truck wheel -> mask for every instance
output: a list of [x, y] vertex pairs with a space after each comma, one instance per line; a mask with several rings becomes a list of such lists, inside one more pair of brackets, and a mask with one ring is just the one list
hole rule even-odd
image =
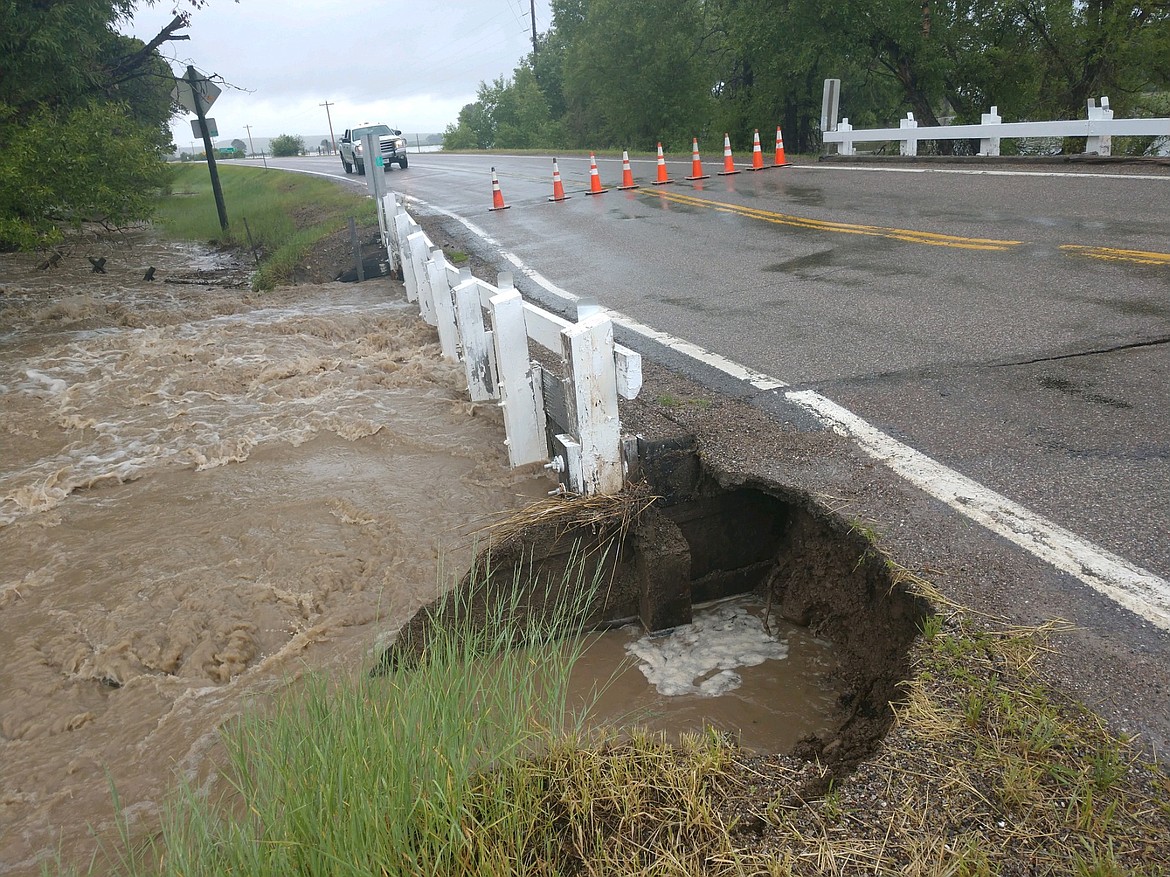
[[341, 159], [344, 170], [346, 174], [353, 174], [353, 168], [352, 164], [348, 162], [343, 158]]
[[408, 166], [408, 159], [405, 155], [400, 158], [398, 162], [400, 169], [405, 170]]
[[365, 175], [365, 168], [364, 161], [360, 159], [355, 159], [355, 165], [357, 174], [361, 175]]

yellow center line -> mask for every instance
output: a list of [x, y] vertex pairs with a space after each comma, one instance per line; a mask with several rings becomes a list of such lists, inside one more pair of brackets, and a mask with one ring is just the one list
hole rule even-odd
[[1109, 261], [1121, 261], [1142, 264], [1170, 266], [1170, 253], [1151, 252], [1079, 245], [1061, 245], [1060, 249], [1071, 254]]
[[669, 201], [689, 206], [698, 206], [782, 225], [813, 230], [880, 237], [912, 243], [977, 250], [1004, 250], [1021, 245], [1023, 241], [971, 238], [897, 228], [834, 222], [784, 214], [670, 192], [658, 190], [651, 193]]

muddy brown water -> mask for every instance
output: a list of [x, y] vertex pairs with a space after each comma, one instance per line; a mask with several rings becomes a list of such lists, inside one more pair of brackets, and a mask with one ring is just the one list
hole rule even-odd
[[[220, 726], [266, 694], [293, 683], [306, 668], [348, 670], [368, 664], [390, 634], [466, 565], [485, 525], [545, 495], [551, 485], [541, 472], [508, 470], [497, 411], [465, 401], [461, 368], [441, 361], [435, 336], [385, 281], [300, 287], [255, 295], [239, 288], [139, 282], [145, 264], [156, 266], [159, 277], [231, 277], [234, 269], [206, 251], [131, 238], [109, 257], [109, 275], [91, 275], [81, 254], [41, 272], [28, 257], [0, 256], [0, 781], [0, 874], [32, 874], [51, 861], [84, 862], [98, 837], [114, 832], [110, 784], [115, 785], [134, 833], [151, 832], [177, 773], [201, 789], [214, 782]], [[669, 701], [632, 668], [611, 687], [606, 709], [616, 717], [634, 709], [665, 727], [765, 728], [779, 721], [773, 661], [740, 671], [745, 681], [734, 698], [691, 694], [687, 713], [669, 721]], [[788, 632], [789, 660], [817, 678], [831, 661], [825, 647], [797, 630]], [[617, 630], [590, 652], [580, 672], [608, 677], [634, 634]], [[745, 744], [779, 749], [825, 720], [819, 706], [797, 732], [746, 734]], [[827, 697], [802, 681], [785, 686], [825, 706]]]
[[766, 631], [761, 620], [765, 612], [749, 595], [696, 608], [694, 623], [672, 631], [649, 635], [637, 624], [610, 631], [591, 640], [572, 676], [570, 696], [591, 706], [591, 724], [622, 729], [634, 724], [667, 735], [668, 739], [713, 728], [751, 752], [766, 753], [788, 752], [804, 735], [829, 733], [840, 721], [837, 689], [829, 682], [838, 666], [833, 644], [773, 616]]

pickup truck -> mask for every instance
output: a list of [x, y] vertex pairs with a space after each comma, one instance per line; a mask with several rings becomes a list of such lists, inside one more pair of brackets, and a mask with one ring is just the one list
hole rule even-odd
[[400, 130], [390, 128], [383, 124], [371, 124], [367, 123], [359, 127], [345, 130], [338, 147], [343, 167], [347, 174], [353, 173], [364, 174], [366, 161], [363, 155], [363, 137], [367, 134], [377, 135], [387, 171], [391, 163], [397, 162], [401, 169], [408, 168], [407, 143]]

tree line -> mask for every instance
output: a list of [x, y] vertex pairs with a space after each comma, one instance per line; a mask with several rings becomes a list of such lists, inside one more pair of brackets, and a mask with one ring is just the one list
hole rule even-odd
[[[652, 148], [660, 140], [670, 148], [685, 149], [696, 134], [714, 146], [726, 130], [739, 148], [747, 146], [753, 129], [781, 125], [788, 148], [807, 153], [818, 150], [823, 79], [842, 79], [841, 111], [857, 128], [891, 125], [911, 110], [922, 125], [974, 123], [995, 104], [1005, 119], [1084, 119], [1087, 99], [1107, 95], [1117, 115], [1166, 115], [1170, 109], [1170, 2], [1128, 2], [1119, 0], [777, 0], [551, 0], [552, 24], [510, 75], [479, 85], [476, 101], [465, 106], [444, 136], [447, 148]], [[1128, 144], [1140, 152], [1148, 141]]]
[[188, 38], [178, 33], [187, 23], [180, 14], [149, 43], [120, 34], [116, 28], [131, 17], [136, 0], [0, 0], [0, 250], [45, 246], [60, 239], [60, 228], [94, 222], [117, 226], [150, 217], [158, 190], [168, 181], [163, 157], [173, 151], [169, 123], [172, 113], [173, 72], [157, 51], [164, 42]]

